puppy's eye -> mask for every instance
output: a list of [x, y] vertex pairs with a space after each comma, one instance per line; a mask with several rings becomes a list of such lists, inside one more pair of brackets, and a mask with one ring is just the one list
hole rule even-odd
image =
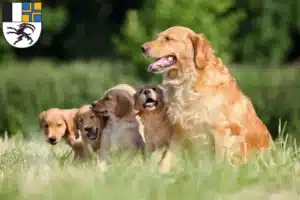
[[105, 97], [104, 100], [107, 101], [112, 99], [109, 97]]
[[151, 89], [156, 92], [158, 90], [155, 88], [155, 87]]
[[96, 117], [92, 115], [91, 117], [90, 115], [90, 119], [94, 119]]
[[48, 128], [50, 126], [48, 124], [44, 124], [44, 128]]
[[61, 127], [63, 125], [61, 124], [57, 124], [58, 127]]

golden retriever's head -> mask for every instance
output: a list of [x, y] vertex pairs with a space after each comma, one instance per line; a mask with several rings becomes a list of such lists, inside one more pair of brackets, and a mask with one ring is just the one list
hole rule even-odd
[[93, 103], [92, 104], [92, 108], [96, 115], [103, 116], [114, 117], [121, 118], [126, 116], [132, 113], [133, 111], [133, 106], [134, 102], [133, 101], [133, 97], [124, 90], [120, 89], [111, 89], [104, 94], [104, 98]]
[[212, 48], [208, 40], [206, 40], [202, 34], [197, 34], [190, 29], [185, 27], [178, 26], [174, 26], [158, 34], [158, 38], [152, 41], [143, 44], [141, 48], [144, 55], [152, 57], [156, 59], [156, 61], [148, 66], [148, 72], [160, 73], [164, 73], [164, 81], [170, 84], [178, 82], [182, 82], [184, 78], [189, 78], [186, 74], [196, 73], [200, 70], [204, 68], [214, 57]]
[[68, 131], [67, 121], [64, 115], [63, 111], [57, 108], [51, 108], [51, 109], [44, 111], [42, 111], [39, 115], [40, 126], [44, 133], [46, 138], [46, 140], [49, 144], [54, 145], [58, 143], [61, 139], [64, 135], [65, 136]]
[[165, 91], [163, 87], [159, 85], [155, 86], [146, 86], [140, 89], [134, 96], [134, 108], [139, 111], [153, 111], [155, 110], [164, 108], [166, 104], [166, 96]]
[[81, 132], [82, 136], [87, 138], [90, 140], [95, 140], [99, 138], [102, 131], [104, 125], [104, 121], [103, 117], [100, 117], [96, 116], [92, 109], [91, 105], [83, 105], [85, 106], [80, 107], [75, 117], [75, 122], [77, 129]]

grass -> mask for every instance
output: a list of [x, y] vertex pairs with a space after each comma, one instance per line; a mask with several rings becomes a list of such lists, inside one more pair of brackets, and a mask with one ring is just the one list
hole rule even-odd
[[255, 198], [259, 200], [286, 200], [300, 199], [300, 177], [299, 150], [281, 137], [275, 142], [267, 153], [258, 155], [247, 164], [234, 166], [224, 163], [218, 163], [199, 155], [193, 157], [179, 156], [179, 162], [169, 174], [160, 174], [154, 164], [148, 161], [143, 162], [138, 158], [131, 163], [125, 162], [121, 159], [115, 159], [111, 167], [103, 174], [97, 164], [92, 162], [79, 164], [72, 163], [72, 156], [68, 156], [70, 150], [65, 144], [61, 143], [56, 146], [52, 147], [45, 143], [40, 136], [32, 140], [25, 140], [17, 136], [10, 139], [1, 141], [0, 146], [0, 199], [7, 200], [46, 200], [51, 199], [60, 200], [71, 199], [75, 200], [90, 199], [117, 200], [121, 199], [128, 200], [156, 200], [206, 199], [251, 200]]

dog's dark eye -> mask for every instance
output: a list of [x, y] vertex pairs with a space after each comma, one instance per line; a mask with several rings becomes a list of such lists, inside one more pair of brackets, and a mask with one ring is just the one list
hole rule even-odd
[[48, 124], [44, 124], [44, 128], [48, 128], [50, 126]]
[[170, 37], [166, 36], [165, 35], [165, 40], [168, 41], [172, 40], [171, 39]]
[[95, 116], [90, 116], [90, 119], [94, 119]]
[[57, 124], [58, 127], [61, 127], [63, 125], [61, 124]]
[[151, 89], [156, 92], [158, 90], [155, 88], [155, 87]]

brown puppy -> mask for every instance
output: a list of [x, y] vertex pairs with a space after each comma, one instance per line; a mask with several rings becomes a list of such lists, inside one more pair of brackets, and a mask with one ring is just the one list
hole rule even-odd
[[167, 116], [167, 109], [166, 105], [167, 101], [165, 92], [163, 87], [158, 85], [159, 86], [146, 86], [140, 89], [134, 96], [134, 103], [135, 101], [134, 107], [138, 112], [138, 114], [141, 118], [142, 122], [144, 126], [144, 133], [146, 145], [146, 149], [150, 152], [152, 152], [157, 148], [159, 148], [163, 146], [167, 146], [171, 135], [171, 130], [170, 123]]
[[52, 108], [47, 110], [43, 111], [39, 114], [39, 118], [40, 126], [42, 129], [46, 138], [46, 140], [49, 144], [54, 145], [58, 143], [62, 138], [65, 140], [68, 145], [70, 145], [74, 152], [74, 160], [80, 159], [84, 157], [83, 145], [82, 140], [76, 128], [74, 121], [75, 115], [78, 109], [64, 109]]
[[142, 137], [140, 131], [140, 122], [136, 119], [135, 112], [133, 108], [134, 101], [132, 95], [125, 90], [116, 88], [112, 88], [105, 93], [104, 98], [93, 103], [92, 106], [93, 111], [95, 112], [97, 116], [107, 117], [108, 119], [102, 133], [101, 143], [100, 148], [100, 158], [103, 162], [105, 168], [108, 163], [109, 150], [116, 151], [114, 150], [124, 149], [143, 150], [145, 145]]
[[167, 99], [165, 91], [163, 87], [159, 85], [155, 86], [145, 86], [140, 89], [134, 96], [135, 105], [134, 108], [138, 111], [138, 115], [139, 115], [144, 126], [144, 133], [146, 148], [147, 152], [153, 152], [157, 149], [163, 149], [162, 155], [159, 155], [159, 163], [161, 171], [170, 164], [166, 162], [165, 157], [166, 149], [168, 149], [171, 137], [172, 131], [172, 127], [167, 115]]
[[[79, 131], [83, 141], [84, 145], [85, 154], [89, 157], [91, 157], [92, 152], [94, 152], [100, 149], [100, 144], [102, 135], [102, 131], [105, 125], [106, 120], [105, 117], [100, 116], [96, 116], [92, 109], [91, 105], [83, 105], [82, 108], [81, 106], [75, 116], [75, 122], [76, 126]], [[89, 146], [91, 146], [91, 150], [90, 148]]]
[[226, 158], [232, 159], [236, 154], [246, 159], [250, 152], [257, 150], [263, 150], [269, 147], [270, 134], [267, 128], [257, 115], [251, 101], [239, 88], [237, 82], [232, 76], [219, 57], [216, 56], [210, 43], [202, 34], [198, 34], [185, 27], [176, 26], [168, 29], [160, 33], [157, 39], [146, 43], [142, 47], [142, 52], [147, 55], [158, 59], [148, 67], [148, 72], [163, 73], [163, 83], [167, 90], [169, 103], [168, 108], [168, 116], [173, 125], [176, 127], [176, 137], [191, 142], [197, 138], [198, 144], [202, 144], [204, 149], [209, 149], [214, 148], [217, 157], [221, 159]]

